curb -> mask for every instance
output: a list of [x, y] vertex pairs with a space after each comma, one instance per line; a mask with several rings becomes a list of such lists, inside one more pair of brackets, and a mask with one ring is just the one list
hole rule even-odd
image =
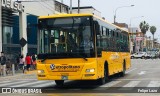
[[37, 70], [32, 70], [34, 71], [25, 71], [24, 75], [25, 74], [37, 74]]

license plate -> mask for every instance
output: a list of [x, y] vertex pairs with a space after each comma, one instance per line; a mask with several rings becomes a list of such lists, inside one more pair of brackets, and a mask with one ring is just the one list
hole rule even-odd
[[68, 80], [68, 76], [62, 76], [61, 79], [64, 80]]

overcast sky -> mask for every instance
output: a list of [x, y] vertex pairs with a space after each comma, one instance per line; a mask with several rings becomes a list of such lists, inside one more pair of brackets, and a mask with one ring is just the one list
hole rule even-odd
[[[114, 11], [118, 8], [116, 13], [117, 15], [116, 21], [120, 23], [125, 23], [130, 24], [130, 20], [132, 21], [131, 23], [132, 27], [139, 27], [140, 22], [145, 20], [150, 26], [154, 26], [153, 25], [157, 27], [157, 30], [155, 34], [155, 38], [158, 38], [160, 41], [160, 0], [80, 0], [81, 7], [82, 6], [92, 6], [96, 9], [101, 12], [102, 17], [105, 17], [107, 21], [113, 22]], [[78, 3], [78, 0], [72, 0], [73, 2], [73, 7], [77, 7]], [[63, 0], [64, 3], [68, 5], [70, 5], [70, 0]], [[119, 8], [117, 7], [125, 6], [129, 6], [131, 5], [136, 5], [133, 7], [127, 7]], [[150, 32], [147, 32], [147, 36], [152, 36]], [[139, 17], [140, 18], [133, 18], [135, 17]], [[142, 16], [144, 16], [145, 17], [140, 17]], [[62, 0], [57, 0], [60, 1]]]

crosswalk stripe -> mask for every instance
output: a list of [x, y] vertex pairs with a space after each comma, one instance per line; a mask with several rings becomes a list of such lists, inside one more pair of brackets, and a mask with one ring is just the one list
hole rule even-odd
[[134, 68], [134, 69], [129, 70], [125, 72], [126, 74], [131, 72], [137, 69], [138, 68]]
[[0, 85], [4, 83], [8, 83], [13, 81], [0, 81]]
[[31, 87], [43, 87], [54, 86], [55, 84], [52, 80], [52, 83], [50, 80], [50, 82], [39, 84]]
[[150, 81], [150, 82], [147, 87], [160, 87], [160, 81]]
[[29, 81], [13, 81], [15, 82], [3, 83], [5, 84], [0, 84], [0, 87], [3, 87], [8, 86], [14, 84], [15, 85], [16, 84], [25, 83]]
[[111, 87], [121, 82], [122, 81], [113, 81], [108, 83], [107, 83], [99, 87]]
[[18, 85], [9, 86], [12, 87], [28, 87], [26, 86], [31, 85], [41, 83], [45, 83], [47, 81], [30, 81], [30, 82]]
[[[0, 87], [49, 87], [53, 86], [54, 87], [56, 85], [55, 82], [46, 80], [45, 81], [31, 80], [20, 80], [16, 81], [9, 80], [5, 81], [0, 82]], [[134, 87], [138, 87], [138, 85], [145, 87], [160, 87], [160, 80], [156, 80], [147, 82], [146, 81], [144, 82], [140, 80], [141, 81], [135, 80], [129, 81], [127, 84], [120, 80], [116, 81], [117, 80], [113, 81], [112, 81], [105, 84], [101, 86], [98, 87], [102, 88], [107, 87], [113, 87], [120, 86], [124, 87], [122, 89], [126, 87], [126, 88], [128, 87], [132, 88]], [[67, 82], [69, 82], [68, 80]]]
[[123, 86], [124, 87], [134, 87], [138, 85], [141, 81], [130, 81], [129, 83]]

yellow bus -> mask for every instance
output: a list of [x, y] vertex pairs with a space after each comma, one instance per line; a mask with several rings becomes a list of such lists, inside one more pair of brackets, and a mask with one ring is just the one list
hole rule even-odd
[[99, 17], [95, 16], [91, 14], [58, 14], [60, 15], [46, 16], [40, 16], [39, 18], [38, 25], [39, 29], [38, 34], [38, 50], [37, 71], [38, 80], [55, 80], [56, 85], [61, 86], [64, 84], [64, 80], [96, 80], [100, 84], [104, 84], [108, 80], [110, 75], [113, 75], [118, 73], [122, 76], [124, 76], [126, 70], [130, 68], [131, 64], [130, 63], [130, 58], [129, 37], [129, 33], [119, 27], [114, 25]]

